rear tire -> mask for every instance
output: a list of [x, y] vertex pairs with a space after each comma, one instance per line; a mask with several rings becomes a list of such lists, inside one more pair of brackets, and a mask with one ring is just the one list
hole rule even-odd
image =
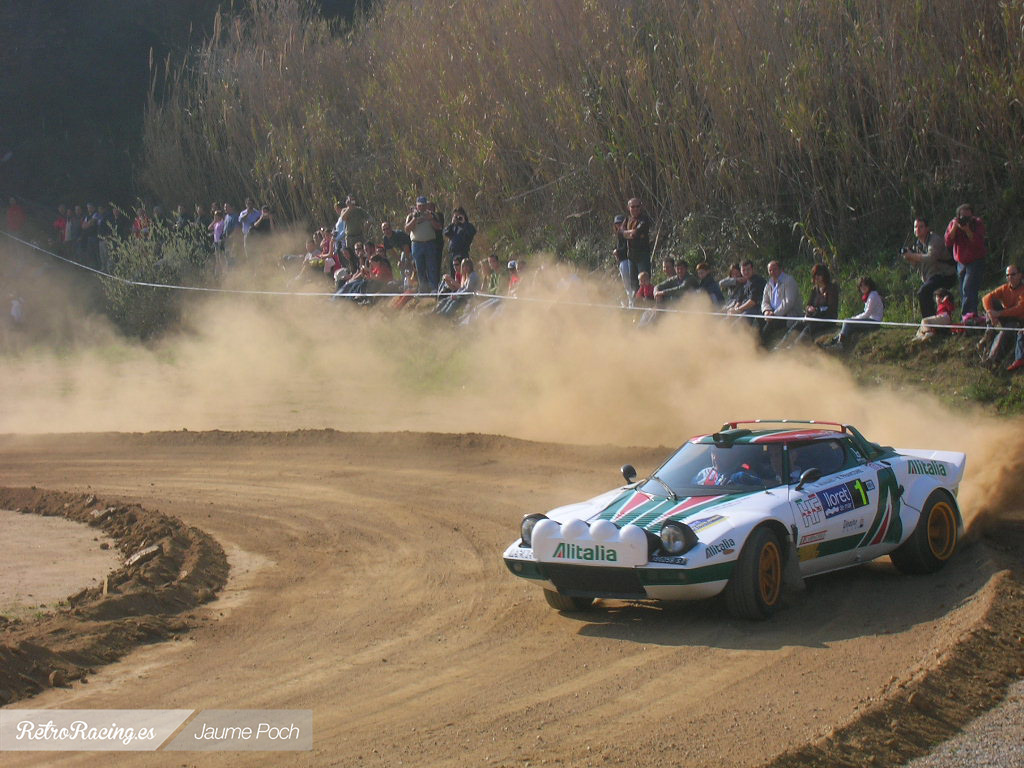
[[890, 554], [890, 558], [897, 569], [906, 574], [922, 574], [933, 573], [941, 569], [955, 553], [959, 542], [959, 518], [954, 501], [945, 491], [935, 491], [926, 501], [919, 520], [912, 534], [906, 541]]
[[568, 596], [545, 589], [544, 594], [546, 601], [551, 607], [561, 612], [570, 611], [583, 611], [593, 606], [594, 598], [574, 597]]
[[754, 530], [741, 550], [732, 575], [724, 591], [727, 608], [734, 617], [751, 620], [764, 620], [774, 614], [780, 607], [783, 581], [783, 551], [777, 535], [766, 526]]

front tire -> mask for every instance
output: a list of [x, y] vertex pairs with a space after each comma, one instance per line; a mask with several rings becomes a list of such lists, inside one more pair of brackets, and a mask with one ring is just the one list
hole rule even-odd
[[956, 551], [959, 541], [959, 518], [955, 503], [949, 495], [942, 491], [935, 491], [926, 501], [919, 520], [912, 534], [906, 541], [890, 554], [890, 558], [897, 569], [906, 574], [924, 574], [933, 573], [941, 569]]
[[728, 610], [734, 617], [752, 620], [764, 620], [774, 614], [780, 606], [783, 580], [783, 551], [777, 535], [766, 526], [754, 530], [742, 549], [731, 578], [726, 586], [724, 593]]
[[544, 595], [547, 602], [551, 607], [561, 612], [570, 611], [582, 611], [591, 607], [594, 601], [593, 598], [575, 597], [568, 596], [550, 590], [544, 589]]

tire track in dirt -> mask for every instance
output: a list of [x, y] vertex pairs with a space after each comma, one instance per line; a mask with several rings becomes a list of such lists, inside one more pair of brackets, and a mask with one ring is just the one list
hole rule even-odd
[[[0, 459], [10, 484], [56, 487], [132, 501], [174, 515], [214, 536], [229, 552], [242, 550], [266, 565], [250, 573], [246, 596], [221, 617], [214, 601], [184, 645], [165, 653], [147, 651], [143, 678], [132, 656], [99, 672], [86, 688], [48, 692], [32, 700], [34, 706], [235, 708], [313, 708], [315, 720], [314, 754], [275, 755], [281, 765], [393, 765], [401, 761], [435, 766], [551, 764], [677, 766], [754, 766], [795, 756], [823, 766], [837, 756], [855, 756], [880, 708], [903, 702], [920, 679], [964, 648], [1002, 675], [1006, 634], [1020, 624], [1019, 608], [999, 620], [1018, 588], [999, 574], [1005, 563], [981, 540], [967, 546], [948, 568], [935, 576], [907, 579], [883, 562], [813, 581], [811, 590], [768, 623], [752, 624], [731, 620], [716, 602], [667, 606], [611, 601], [586, 614], [560, 616], [548, 608], [536, 589], [509, 576], [499, 558], [524, 512], [543, 510], [617, 484], [617, 468], [626, 459], [650, 470], [664, 450], [557, 446], [476, 435], [324, 433], [193, 433], [0, 437]], [[73, 761], [82, 765], [162, 765], [154, 755], [82, 755]], [[208, 753], [203, 765], [238, 765], [233, 753]], [[36, 755], [7, 753], [7, 765], [46, 764]], [[913, 755], [915, 740], [901, 736], [888, 755]], [[960, 687], [965, 700], [994, 682], [987, 678]], [[798, 752], [831, 735], [817, 753]]]

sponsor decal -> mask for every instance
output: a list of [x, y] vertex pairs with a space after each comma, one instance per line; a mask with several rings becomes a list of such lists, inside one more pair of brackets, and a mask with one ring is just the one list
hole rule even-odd
[[806, 499], [797, 499], [795, 502], [799, 511], [805, 528], [811, 527], [821, 523], [823, 518], [823, 508], [822, 504], [818, 499], [814, 493]]
[[799, 541], [799, 545], [809, 544], [823, 540], [826, 535], [826, 531], [816, 531], [802, 536]]
[[839, 480], [845, 480], [849, 478], [855, 478], [860, 474], [861, 470], [859, 469], [848, 470], [837, 474], [836, 473], [835, 478]]
[[854, 509], [867, 506], [869, 502], [867, 493], [868, 489], [864, 482], [859, 479], [819, 491], [815, 495], [821, 503], [825, 518], [831, 518], [845, 513]]
[[730, 554], [735, 551], [735, 541], [729, 537], [715, 544], [706, 547], [705, 552], [706, 560], [719, 554]]
[[944, 463], [931, 460], [912, 459], [907, 461], [907, 467], [909, 474], [940, 476], [946, 477], [947, 473], [947, 469]]
[[864, 528], [864, 522], [863, 518], [854, 519], [844, 520], [842, 530], [845, 533], [851, 530], [862, 529]]
[[558, 544], [553, 554], [553, 558], [592, 561], [618, 562], [618, 554], [615, 549], [601, 545], [587, 546], [563, 542]]
[[712, 526], [720, 522], [725, 520], [725, 517], [720, 515], [712, 515], [712, 516], [691, 521], [687, 521], [686, 523], [695, 533]]
[[799, 562], [804, 562], [819, 557], [820, 551], [821, 543], [814, 543], [804, 546], [799, 546], [797, 550]]
[[879, 492], [876, 513], [866, 532], [857, 546], [870, 546], [880, 544], [884, 542], [898, 543], [902, 537], [901, 498], [902, 492], [893, 469], [885, 466], [877, 475]]
[[510, 548], [505, 557], [512, 558], [532, 560], [535, 559], [533, 550], [519, 547], [515, 548]]

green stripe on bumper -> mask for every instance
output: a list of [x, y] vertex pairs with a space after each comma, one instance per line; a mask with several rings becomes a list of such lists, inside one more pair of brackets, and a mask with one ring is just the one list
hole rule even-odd
[[735, 565], [735, 561], [731, 561], [698, 568], [666, 568], [652, 569], [640, 568], [640, 579], [643, 584], [653, 586], [688, 584], [696, 584], [730, 579]]
[[[667, 586], [687, 584], [697, 584], [730, 579], [736, 561], [731, 561], [697, 568], [637, 568], [636, 572], [642, 585], [647, 586]], [[505, 559], [505, 563], [510, 573], [523, 578], [537, 580], [548, 580], [543, 570], [543, 564], [524, 560], [512, 559]], [[580, 565], [575, 567], [593, 573], [601, 571], [608, 571], [612, 572], [624, 570], [595, 566]]]

